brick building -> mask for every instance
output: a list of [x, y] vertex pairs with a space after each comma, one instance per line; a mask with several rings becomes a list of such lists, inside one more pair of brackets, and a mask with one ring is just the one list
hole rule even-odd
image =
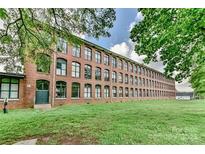
[[51, 56], [52, 62], [49, 66], [49, 72], [43, 72], [39, 66], [33, 63], [26, 62], [24, 65], [24, 74], [0, 73], [0, 105], [5, 97], [9, 98], [9, 108], [24, 108], [37, 106], [42, 104], [46, 104], [49, 106], [56, 106], [64, 104], [73, 103], [103, 102], [107, 102], [150, 99], [175, 99], [175, 81], [172, 79], [166, 79], [163, 74], [158, 71], [136, 62], [121, 55], [112, 52], [106, 49], [85, 40], [84, 39], [82, 45], [72, 45], [64, 40], [60, 38], [56, 46], [56, 51]]

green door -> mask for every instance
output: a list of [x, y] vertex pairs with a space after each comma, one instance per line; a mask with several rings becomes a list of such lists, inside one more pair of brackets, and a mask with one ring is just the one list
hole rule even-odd
[[45, 80], [37, 80], [36, 83], [36, 104], [48, 104], [49, 102], [49, 81]]

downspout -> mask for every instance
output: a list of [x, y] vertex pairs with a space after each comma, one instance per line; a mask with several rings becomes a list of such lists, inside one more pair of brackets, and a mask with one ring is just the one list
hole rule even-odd
[[53, 69], [52, 73], [53, 71], [52, 78], [53, 79], [52, 82], [53, 82], [52, 85], [52, 100], [51, 105], [54, 106], [55, 104], [54, 105], [55, 101], [54, 103], [55, 97], [55, 88], [56, 74], [56, 54], [54, 51], [53, 56]]

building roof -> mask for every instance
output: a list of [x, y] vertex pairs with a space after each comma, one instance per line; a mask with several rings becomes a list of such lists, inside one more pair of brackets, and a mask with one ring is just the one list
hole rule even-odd
[[12, 73], [0, 72], [0, 76], [14, 77], [19, 78], [24, 78], [26, 76], [24, 74], [14, 73]]

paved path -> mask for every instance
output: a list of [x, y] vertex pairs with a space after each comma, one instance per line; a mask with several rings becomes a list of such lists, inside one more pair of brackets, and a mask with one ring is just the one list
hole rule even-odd
[[33, 139], [29, 140], [24, 140], [16, 143], [13, 145], [36, 145], [37, 139]]

